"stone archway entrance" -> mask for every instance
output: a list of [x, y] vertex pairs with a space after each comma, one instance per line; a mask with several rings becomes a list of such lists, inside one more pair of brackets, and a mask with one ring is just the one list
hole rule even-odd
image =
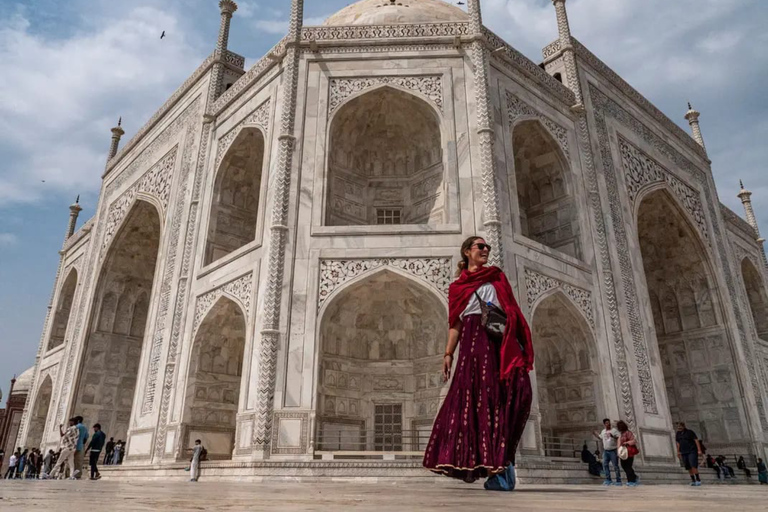
[[328, 306], [321, 322], [316, 451], [322, 453], [347, 452], [354, 455], [376, 452], [420, 452], [425, 448], [442, 396], [442, 357], [446, 335], [447, 317], [445, 305], [421, 284], [386, 269], [343, 290]]
[[598, 401], [600, 391], [594, 338], [587, 322], [563, 294], [558, 292], [544, 299], [535, 309], [532, 322], [532, 336], [536, 357], [535, 366], [540, 422], [545, 454], [552, 457], [575, 457], [585, 442], [592, 446], [592, 433], [599, 423], [603, 407]]
[[698, 235], [673, 198], [663, 189], [646, 195], [638, 209], [637, 228], [669, 404], [672, 422], [683, 421], [712, 447], [743, 439], [745, 420], [734, 363], [719, 307], [719, 298], [705, 248]]
[[26, 447], [30, 448], [40, 448], [43, 441], [47, 418], [52, 397], [52, 381], [50, 376], [47, 374], [38, 391], [35, 401], [31, 410], [31, 414], [26, 443]]
[[185, 401], [185, 412], [184, 449], [190, 453], [196, 439], [201, 439], [211, 459], [225, 460], [232, 459], [235, 443], [236, 419], [238, 410], [242, 376], [246, 334], [245, 317], [240, 307], [227, 297], [221, 297], [208, 313], [196, 333], [190, 362]]
[[52, 350], [64, 343], [72, 305], [77, 285], [78, 278], [76, 270], [72, 269], [68, 275], [60, 291], [60, 297], [55, 312], [48, 345], [48, 350]]
[[147, 202], [141, 200], [136, 202], [126, 217], [105, 258], [92, 306], [90, 330], [86, 343], [78, 381], [73, 412], [84, 417], [89, 424], [100, 423], [105, 434], [118, 440], [126, 440], [134, 399], [134, 395], [140, 362], [160, 240], [161, 224], [157, 209]]

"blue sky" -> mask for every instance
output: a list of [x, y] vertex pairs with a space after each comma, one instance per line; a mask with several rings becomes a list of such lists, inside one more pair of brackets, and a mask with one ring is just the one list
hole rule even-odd
[[[110, 135], [109, 130], [122, 115], [126, 142], [215, 46], [219, 20], [217, 0], [133, 0], [124, 3], [105, 0], [0, 0], [0, 165], [0, 388], [5, 394], [10, 377], [33, 364], [67, 222], [69, 204], [81, 193], [81, 223], [93, 215]], [[768, 233], [768, 148], [768, 102], [763, 90], [768, 80], [768, 10], [761, 0], [568, 0], [573, 34], [677, 123], [688, 129], [683, 116], [689, 99], [702, 114], [701, 122], [722, 201], [741, 214], [737, 197], [739, 177], [751, 188], [763, 234]], [[540, 49], [557, 36], [552, 0], [482, 0], [486, 24], [534, 61], [540, 62]], [[230, 48], [246, 57], [248, 67], [285, 33], [290, 0], [240, 0], [232, 25]], [[314, 24], [351, 2], [344, 0], [305, 0], [306, 22]], [[161, 41], [158, 36], [164, 29], [168, 36]]]

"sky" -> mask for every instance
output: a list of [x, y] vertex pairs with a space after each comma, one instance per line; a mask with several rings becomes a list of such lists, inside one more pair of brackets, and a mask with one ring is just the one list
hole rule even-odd
[[[6, 394], [10, 377], [33, 365], [70, 212], [68, 208], [78, 194], [83, 208], [79, 225], [94, 214], [112, 126], [122, 116], [126, 142], [215, 47], [219, 22], [218, 0], [132, 0], [124, 3], [111, 0], [0, 0], [0, 161], [0, 389]], [[763, 0], [567, 0], [572, 34], [684, 129], [687, 100], [702, 112], [701, 123], [721, 201], [740, 214], [743, 210], [737, 197], [739, 178], [751, 189], [762, 232], [768, 234], [768, 102], [764, 90], [768, 77], [768, 11]], [[482, 0], [485, 24], [535, 62], [541, 62], [541, 49], [558, 36], [552, 0]], [[290, 0], [238, 0], [239, 8], [232, 21], [230, 49], [245, 56], [248, 68], [286, 33]], [[323, 19], [351, 2], [344, 0], [305, 0], [305, 24], [320, 24]]]

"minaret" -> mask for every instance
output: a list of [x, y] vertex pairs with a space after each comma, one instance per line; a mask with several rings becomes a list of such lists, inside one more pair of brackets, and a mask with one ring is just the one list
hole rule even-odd
[[[744, 186], [743, 181], [740, 180], [740, 191], [737, 197], [739, 197], [743, 205], [747, 222], [751, 225], [755, 232], [756, 240], [760, 245], [762, 250], [765, 239], [760, 236], [759, 226], [754, 212], [751, 200], [752, 191], [747, 190]], [[763, 257], [765, 261], [765, 254], [763, 249]]]
[[706, 151], [706, 148], [701, 131], [699, 122], [700, 112], [694, 110], [690, 102], [688, 104], [688, 110], [684, 118], [687, 119], [691, 127], [692, 131], [692, 136], [697, 143]]
[[576, 60], [566, 6], [566, 0], [552, 0], [554, 6], [556, 11], [559, 40], [566, 70], [566, 85], [572, 90], [576, 97], [576, 104], [572, 106], [572, 110], [579, 112], [584, 111], [583, 100], [583, 94], [577, 70]]
[[79, 204], [79, 195], [78, 195], [75, 202], [69, 208], [70, 211], [69, 220], [67, 231], [65, 238], [65, 243], [74, 233], [76, 228], [77, 220], [82, 208]]
[[120, 117], [117, 125], [111, 129], [112, 134], [111, 143], [107, 160], [108, 162], [114, 158], [118, 151], [120, 140], [125, 133], [121, 126], [122, 118]]
[[209, 104], [216, 100], [222, 92], [224, 75], [224, 67], [223, 63], [224, 55], [228, 49], [228, 41], [232, 16], [239, 6], [232, 0], [220, 0], [219, 4], [220, 10], [220, 29], [214, 54], [215, 54], [216, 61], [213, 67], [211, 78], [213, 85], [208, 91], [213, 96], [209, 98]]

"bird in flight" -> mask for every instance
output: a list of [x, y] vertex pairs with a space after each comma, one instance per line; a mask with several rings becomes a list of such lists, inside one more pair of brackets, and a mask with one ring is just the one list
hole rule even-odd
[[167, 32], [163, 31], [160, 37], [160, 39], [163, 39], [165, 37], [166, 33]]
[[465, 5], [465, 2], [461, 1], [460, 1], [456, 3], [458, 4], [457, 5], [461, 6]]

